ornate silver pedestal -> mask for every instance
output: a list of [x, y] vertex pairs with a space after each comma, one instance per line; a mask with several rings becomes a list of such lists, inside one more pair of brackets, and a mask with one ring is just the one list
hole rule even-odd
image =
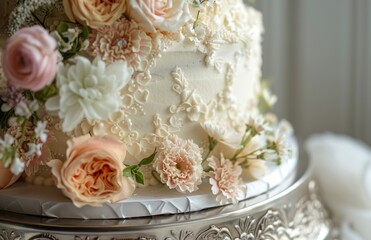
[[303, 161], [302, 171], [298, 175], [297, 179], [293, 185], [285, 189], [277, 188], [257, 197], [243, 201], [238, 204], [215, 208], [193, 213], [186, 213], [148, 218], [108, 220], [93, 220], [59, 219], [31, 216], [4, 212], [0, 212], [0, 240], [38, 240], [57, 239], [62, 240], [66, 239], [83, 240], [206, 240], [215, 240], [294, 239], [329, 239], [331, 224], [328, 214], [318, 196], [315, 183], [312, 179], [311, 168]]

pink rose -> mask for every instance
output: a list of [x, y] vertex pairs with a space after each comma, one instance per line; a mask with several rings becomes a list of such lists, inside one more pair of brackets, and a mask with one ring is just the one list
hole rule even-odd
[[58, 53], [56, 50], [57, 44], [54, 38], [51, 37], [45, 29], [39, 26], [34, 26], [32, 27], [24, 28], [15, 33], [8, 41], [4, 51], [2, 60], [3, 62], [3, 71], [9, 83], [18, 88], [28, 89], [33, 91], [37, 91], [52, 83], [56, 74], [58, 57]]
[[104, 203], [113, 203], [127, 198], [133, 194], [135, 187], [134, 180], [123, 176], [122, 172], [125, 168], [123, 163], [126, 155], [126, 146], [118, 140], [108, 136], [102, 136], [92, 137], [85, 135], [68, 141], [67, 158], [65, 162], [58, 160], [52, 160], [47, 164], [52, 168], [52, 172], [56, 180], [57, 185], [67, 197], [69, 197], [77, 207], [81, 207], [85, 205], [100, 206]]
[[157, 29], [161, 31], [174, 32], [176, 31], [188, 21], [192, 18], [187, 0], [128, 0], [128, 10], [130, 18], [135, 20], [145, 31], [153, 33]]
[[126, 0], [104, 0], [106, 1], [98, 0], [63, 0], [63, 3], [66, 14], [71, 21], [76, 21], [82, 24], [88, 25], [92, 28], [98, 28], [106, 25], [110, 25], [114, 22], [119, 19], [126, 10]]

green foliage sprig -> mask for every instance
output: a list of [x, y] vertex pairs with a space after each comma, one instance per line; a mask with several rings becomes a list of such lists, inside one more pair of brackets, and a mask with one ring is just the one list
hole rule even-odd
[[135, 165], [126, 165], [126, 167], [123, 171], [123, 175], [127, 177], [133, 178], [136, 182], [140, 184], [144, 184], [144, 176], [142, 172], [140, 171], [140, 167], [142, 166], [151, 164], [154, 160], [155, 157], [157, 153], [156, 150], [155, 150], [153, 154], [152, 154], [148, 157], [143, 159], [139, 164]]

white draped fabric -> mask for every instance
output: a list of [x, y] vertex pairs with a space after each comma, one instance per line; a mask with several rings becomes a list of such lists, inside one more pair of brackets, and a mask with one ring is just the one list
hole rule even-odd
[[308, 154], [313, 163], [315, 171], [315, 176], [319, 182], [321, 189], [323, 198], [332, 212], [336, 221], [340, 223], [340, 230], [343, 239], [350, 240], [366, 240], [371, 239], [371, 148], [363, 143], [359, 141], [346, 136], [327, 133], [312, 136], [308, 139], [305, 145]]

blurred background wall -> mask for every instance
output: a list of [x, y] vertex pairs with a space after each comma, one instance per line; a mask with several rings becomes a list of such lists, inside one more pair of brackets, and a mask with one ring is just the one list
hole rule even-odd
[[279, 99], [275, 109], [279, 116], [286, 118], [292, 122], [300, 140], [305, 140], [310, 134], [328, 131], [350, 135], [371, 144], [371, 0], [260, 0], [250, 1], [245, 1], [262, 11], [266, 28], [263, 47], [264, 53], [263, 58], [264, 62], [263, 71], [264, 78], [271, 81], [273, 90]]

